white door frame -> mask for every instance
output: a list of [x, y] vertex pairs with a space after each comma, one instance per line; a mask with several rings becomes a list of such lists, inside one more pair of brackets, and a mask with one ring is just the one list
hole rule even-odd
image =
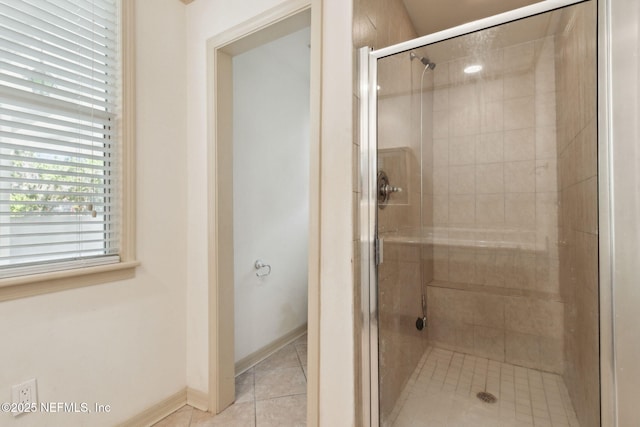
[[232, 152], [233, 148], [232, 127], [232, 56], [287, 34], [290, 28], [311, 15], [310, 159], [310, 188], [308, 307], [308, 363], [307, 420], [309, 426], [318, 426], [319, 372], [319, 307], [320, 237], [319, 233], [320, 203], [320, 107], [321, 25], [320, 0], [289, 0], [212, 38], [207, 41], [207, 72], [208, 160], [207, 164], [208, 202], [209, 298], [208, 303], [209, 325], [209, 409], [218, 414], [235, 400], [233, 238], [233, 185]]

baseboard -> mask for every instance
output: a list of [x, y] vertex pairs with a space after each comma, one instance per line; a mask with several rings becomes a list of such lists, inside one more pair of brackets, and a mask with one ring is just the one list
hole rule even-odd
[[148, 427], [161, 420], [187, 404], [188, 389], [186, 388], [182, 390], [154, 405], [137, 415], [118, 425], [118, 427]]
[[[201, 410], [206, 411], [208, 410], [209, 397], [207, 393], [188, 387], [154, 405], [137, 415], [122, 423], [118, 424], [118, 427], [133, 427], [150, 426], [166, 417], [187, 404]], [[288, 333], [264, 347], [251, 354], [239, 361], [235, 365], [236, 375], [240, 374], [268, 357], [283, 347], [292, 342], [307, 332], [307, 323]]]
[[265, 359], [278, 350], [290, 343], [294, 341], [308, 331], [306, 322], [305, 324], [295, 329], [269, 344], [254, 352], [235, 363], [235, 371], [236, 375], [239, 375], [258, 363]]
[[208, 411], [209, 401], [209, 397], [207, 393], [188, 387], [187, 386], [186, 393], [187, 404], [200, 410], [204, 411]]

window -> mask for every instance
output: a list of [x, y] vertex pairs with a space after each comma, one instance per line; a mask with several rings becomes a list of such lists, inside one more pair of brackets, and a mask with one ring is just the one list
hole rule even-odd
[[128, 182], [123, 133], [122, 71], [123, 59], [119, 0], [0, 0], [0, 279], [119, 263], [123, 260], [123, 229], [127, 229], [126, 201], [123, 205], [123, 193]]

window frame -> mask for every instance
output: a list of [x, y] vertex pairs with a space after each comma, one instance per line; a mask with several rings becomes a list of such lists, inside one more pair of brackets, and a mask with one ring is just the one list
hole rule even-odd
[[121, 157], [121, 194], [120, 261], [116, 263], [18, 276], [0, 279], [0, 301], [16, 299], [69, 289], [129, 279], [135, 277], [135, 268], [141, 264], [136, 259], [136, 243], [135, 239], [136, 223], [135, 200], [135, 136], [136, 132], [135, 101], [135, 35], [134, 31], [135, 13], [134, 2], [129, 0], [120, 0], [122, 50], [121, 54], [122, 70], [122, 98], [120, 127], [121, 143], [120, 149]]

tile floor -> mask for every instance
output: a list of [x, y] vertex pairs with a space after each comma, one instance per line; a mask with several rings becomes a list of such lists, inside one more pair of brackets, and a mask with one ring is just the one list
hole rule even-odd
[[297, 427], [306, 425], [307, 343], [305, 334], [236, 378], [236, 402], [220, 414], [216, 415], [186, 406], [157, 423], [152, 427], [211, 427], [215, 426], [236, 427]]
[[[425, 353], [400, 397], [390, 417], [382, 424], [397, 427], [522, 427], [526, 426], [565, 427], [579, 427], [568, 393], [562, 378], [557, 375], [437, 348], [431, 346]], [[492, 404], [482, 402], [475, 395], [480, 391], [488, 391], [498, 398], [497, 402]]]

